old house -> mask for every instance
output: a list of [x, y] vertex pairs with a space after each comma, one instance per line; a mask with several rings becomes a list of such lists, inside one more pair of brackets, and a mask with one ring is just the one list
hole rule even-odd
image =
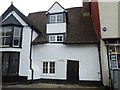
[[[101, 83], [101, 75], [99, 53], [99, 39], [96, 33], [91, 17], [91, 13], [90, 13], [88, 4], [84, 5], [84, 7], [77, 7], [65, 9], [57, 2], [55, 2], [50, 8], [48, 11], [44, 11], [32, 13], [29, 14], [27, 18], [17, 9], [12, 5], [11, 5], [3, 15], [2, 24], [1, 30], [2, 34], [1, 37], [4, 38], [5, 36], [5, 40], [9, 39], [9, 43], [3, 39], [3, 42], [1, 46], [0, 51], [2, 54], [2, 63], [3, 61], [2, 68], [3, 76], [9, 77], [14, 76], [16, 76], [20, 78], [24, 77], [27, 80], [53, 81], [66, 81], [70, 83], [87, 82], [93, 82]], [[6, 26], [12, 26], [11, 29]], [[10, 34], [6, 34], [8, 30]], [[17, 67], [15, 68], [13, 70], [13, 67]], [[8, 38], [10, 37], [11, 39]], [[3, 45], [6, 44], [8, 45]], [[8, 57], [10, 58], [5, 58]]]
[[[116, 88], [120, 88], [119, 77], [120, 73], [119, 68], [120, 70], [120, 29], [119, 31], [120, 25], [119, 26], [120, 17], [119, 19], [120, 9], [119, 11], [120, 4], [119, 0], [115, 0], [114, 2], [101, 2], [98, 0], [94, 0], [97, 2], [92, 2], [91, 5], [92, 18], [95, 24], [96, 29], [99, 37], [100, 37], [100, 46], [101, 58], [102, 74], [103, 78], [102, 76], [103, 84], [106, 86], [110, 86]], [[98, 8], [93, 8], [96, 6]]]

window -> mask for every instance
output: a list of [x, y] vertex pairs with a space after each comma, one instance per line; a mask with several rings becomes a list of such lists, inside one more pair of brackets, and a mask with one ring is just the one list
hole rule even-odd
[[50, 35], [49, 38], [50, 43], [51, 42], [55, 42], [55, 35]]
[[50, 15], [50, 17], [49, 22], [52, 23], [56, 23], [63, 22], [63, 14], [57, 14], [53, 15]]
[[2, 41], [0, 44], [4, 46], [10, 46], [11, 40], [12, 28], [10, 27], [7, 27], [0, 29], [0, 37]]
[[20, 47], [21, 42], [20, 44], [21, 38], [21, 34], [22, 28], [21, 27], [7, 26], [6, 27], [2, 27], [2, 29], [0, 29], [0, 40], [2, 40], [2, 42], [0, 42], [0, 46], [5, 47], [12, 47], [10, 46], [16, 47]]
[[57, 40], [58, 42], [62, 42], [63, 40], [63, 36], [61, 35], [57, 35]]
[[63, 22], [63, 14], [58, 14], [57, 17], [57, 22]]
[[56, 16], [54, 15], [50, 15], [50, 22], [52, 23], [56, 22]]
[[113, 69], [120, 69], [120, 46], [109, 46], [109, 51], [110, 59], [109, 57], [110, 64], [110, 68]]
[[49, 35], [49, 42], [63, 42], [63, 35]]
[[20, 43], [21, 35], [21, 28], [17, 27], [14, 27], [13, 42], [13, 46], [15, 47], [19, 47]]
[[55, 74], [55, 62], [43, 62], [43, 74]]

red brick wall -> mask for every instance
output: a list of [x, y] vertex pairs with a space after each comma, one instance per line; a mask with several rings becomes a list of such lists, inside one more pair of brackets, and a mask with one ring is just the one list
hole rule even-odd
[[95, 29], [96, 27], [96, 31], [97, 33], [99, 38], [101, 38], [100, 25], [99, 11], [98, 2], [97, 1], [99, 0], [91, 0], [91, 7], [90, 5], [91, 9], [91, 13], [92, 19], [94, 23]]

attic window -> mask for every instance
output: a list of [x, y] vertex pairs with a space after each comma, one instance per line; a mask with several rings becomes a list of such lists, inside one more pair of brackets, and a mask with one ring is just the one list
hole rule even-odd
[[63, 14], [53, 14], [55, 15], [50, 15], [49, 22], [50, 23], [59, 23], [63, 22]]
[[63, 42], [63, 38], [64, 39], [63, 35], [49, 35], [49, 42]]

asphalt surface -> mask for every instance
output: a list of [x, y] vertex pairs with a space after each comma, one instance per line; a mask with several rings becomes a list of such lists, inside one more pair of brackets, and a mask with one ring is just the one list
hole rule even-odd
[[49, 90], [48, 89], [52, 90], [53, 89], [58, 90], [61, 89], [59, 90], [63, 89], [66, 90], [64, 89], [75, 90], [77, 89], [82, 90], [110, 90], [108, 89], [107, 89], [104, 87], [88, 86], [81, 86], [77, 84], [70, 84], [66, 85], [62, 84], [54, 84], [40, 83], [36, 83], [38, 84], [34, 84], [22, 85], [4, 85], [2, 86], [2, 90], [22, 90], [20, 89], [25, 90], [40, 90], [41, 88], [41, 90], [45, 89]]

